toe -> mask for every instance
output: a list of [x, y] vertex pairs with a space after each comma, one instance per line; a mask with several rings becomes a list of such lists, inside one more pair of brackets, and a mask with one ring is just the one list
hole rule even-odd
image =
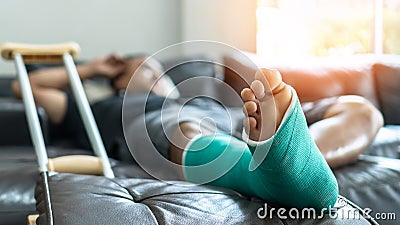
[[270, 70], [265, 69], [261, 69], [257, 71], [255, 75], [254, 79], [259, 81], [264, 85], [264, 89], [270, 90], [270, 86], [268, 82], [267, 77], [269, 72], [268, 71]]
[[253, 101], [255, 100], [255, 96], [252, 90], [248, 88], [244, 88], [241, 93], [241, 98], [242, 96], [243, 101], [247, 102], [248, 101]]
[[255, 79], [261, 81], [264, 85], [265, 89], [272, 90], [274, 90], [276, 87], [281, 85], [282, 81], [282, 77], [278, 70], [274, 69], [269, 69], [263, 68], [256, 72]]
[[253, 117], [249, 117], [248, 120], [249, 120], [249, 124], [251, 129], [255, 129], [257, 125], [257, 120]]
[[246, 102], [245, 103], [243, 109], [244, 113], [249, 116], [253, 116], [257, 111], [257, 104], [253, 101], [248, 101]]
[[256, 128], [257, 124], [257, 120], [253, 117], [246, 117], [243, 121], [243, 125], [246, 133], [250, 135], [250, 131], [254, 130]]
[[265, 95], [265, 91], [264, 84], [259, 80], [254, 80], [251, 84], [251, 89], [256, 97], [258, 99], [262, 99]]

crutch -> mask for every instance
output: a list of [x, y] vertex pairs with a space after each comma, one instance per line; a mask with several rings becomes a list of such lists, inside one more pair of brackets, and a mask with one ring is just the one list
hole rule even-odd
[[[19, 82], [30, 133], [34, 147], [38, 162], [39, 171], [42, 172], [52, 171], [91, 174], [102, 174], [107, 177], [114, 178], [114, 175], [98, 129], [87, 99], [79, 76], [73, 60], [79, 52], [80, 48], [78, 44], [73, 42], [50, 45], [35, 45], [15, 43], [5, 43], [1, 48], [1, 54], [4, 59], [9, 60], [14, 60], [17, 72], [17, 78]], [[44, 141], [30, 84], [26, 68], [24, 63], [30, 64], [37, 63], [58, 63], [63, 62], [66, 68], [74, 98], [76, 102], [92, 147], [97, 157], [89, 156], [65, 156], [52, 159], [48, 159], [47, 153]]]

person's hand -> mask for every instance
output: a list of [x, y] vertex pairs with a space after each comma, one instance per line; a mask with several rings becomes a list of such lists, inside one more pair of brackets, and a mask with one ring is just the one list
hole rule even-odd
[[107, 77], [111, 79], [114, 78], [126, 70], [126, 63], [123, 57], [120, 56], [115, 54], [111, 54], [109, 55], [93, 59], [88, 65], [90, 69], [93, 76], [102, 76]]

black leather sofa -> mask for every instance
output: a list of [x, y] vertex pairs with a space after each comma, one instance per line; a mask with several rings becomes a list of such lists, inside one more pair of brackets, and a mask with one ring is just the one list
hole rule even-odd
[[[0, 85], [0, 224], [26, 224], [26, 215], [40, 213], [37, 224], [223, 224], [374, 224], [378, 222], [384, 224], [398, 224], [399, 220], [375, 220], [369, 216], [354, 218], [354, 215], [362, 215], [367, 207], [372, 209], [371, 216], [376, 216], [376, 213], [395, 213], [396, 217], [400, 217], [400, 161], [396, 159], [400, 146], [400, 124], [397, 115], [399, 108], [392, 105], [379, 107], [384, 110], [384, 115], [389, 124], [381, 130], [376, 140], [364, 154], [378, 157], [363, 157], [357, 162], [334, 171], [339, 183], [341, 197], [338, 202], [338, 214], [332, 218], [327, 215], [318, 220], [306, 219], [300, 220], [282, 219], [274, 212], [271, 218], [259, 218], [256, 213], [265, 206], [259, 199], [251, 199], [231, 190], [207, 186], [194, 186], [186, 187], [168, 184], [155, 180], [138, 166], [122, 163], [116, 160], [111, 161], [117, 178], [112, 180], [102, 177], [67, 174], [45, 174], [39, 175], [33, 150], [24, 117], [24, 110], [20, 102], [13, 98], [9, 86], [11, 79], [1, 77]], [[379, 81], [374, 80], [374, 84], [383, 85], [397, 83], [394, 89], [390, 89], [391, 98], [380, 97], [400, 106], [400, 72], [398, 64], [394, 68], [395, 72], [390, 74], [391, 79], [379, 77]], [[198, 63], [177, 68], [176, 74], [189, 70], [203, 76], [215, 76], [215, 69], [208, 64]], [[64, 144], [50, 146], [48, 152], [50, 157], [71, 154], [90, 154], [90, 151], [76, 149]], [[39, 110], [41, 124], [46, 133], [47, 121], [45, 113]], [[52, 187], [51, 192], [45, 192], [44, 184]], [[377, 66], [369, 67], [375, 77]], [[51, 196], [51, 208], [46, 201]], [[46, 140], [50, 143], [56, 143], [51, 140]]]

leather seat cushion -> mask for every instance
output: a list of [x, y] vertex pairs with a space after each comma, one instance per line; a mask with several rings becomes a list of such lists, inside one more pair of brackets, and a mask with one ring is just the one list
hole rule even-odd
[[377, 213], [395, 213], [396, 220], [377, 220], [377, 223], [398, 225], [400, 221], [400, 170], [395, 170], [387, 167], [389, 163], [383, 163], [377, 164], [372, 162], [362, 161], [335, 170], [334, 173], [338, 181], [340, 194], [349, 199], [363, 209], [369, 208], [372, 209], [371, 216], [375, 218]]
[[396, 213], [397, 220], [378, 220], [379, 223], [386, 224], [399, 224], [400, 220], [400, 189], [400, 160], [392, 161], [394, 159], [398, 159], [400, 147], [400, 126], [384, 126], [379, 132], [374, 141], [363, 154], [382, 157], [377, 159], [381, 162], [370, 162], [361, 160], [355, 163], [333, 170], [338, 181], [339, 187], [339, 193], [354, 202], [362, 208], [369, 208], [373, 209], [372, 216], [377, 213]]
[[[39, 174], [33, 147], [20, 147], [2, 146], [0, 150], [0, 225], [7, 225], [11, 224], [15, 225], [22, 224], [26, 224], [26, 216], [35, 213], [35, 209], [34, 188], [38, 178]], [[87, 152], [79, 150], [72, 151], [67, 149], [52, 148], [48, 148], [48, 153], [49, 157], [54, 157], [73, 153], [78, 154], [87, 154]]]
[[386, 157], [391, 158], [395, 158], [399, 159], [400, 157], [400, 126], [396, 125], [392, 125], [390, 126], [386, 126], [380, 129], [373, 143], [368, 147], [364, 153], [370, 155]]
[[[43, 173], [44, 178], [37, 187], [35, 195], [38, 202], [37, 209], [40, 214], [37, 224], [46, 224], [47, 214], [44, 192], [46, 180], [50, 191], [51, 207], [54, 224], [62, 225], [67, 224], [168, 224], [279, 224], [318, 224], [322, 223], [331, 224], [371, 224], [365, 219], [334, 219], [327, 216], [320, 220], [280, 220], [274, 212], [272, 218], [261, 219], [257, 218], [257, 211], [264, 206], [263, 202], [256, 200], [250, 200], [231, 190], [207, 186], [196, 186], [183, 182], [175, 182], [171, 184], [159, 181], [146, 179], [110, 179], [98, 176], [63, 174], [56, 174], [47, 176]], [[343, 198], [340, 202], [345, 202], [341, 212], [345, 215], [350, 210], [357, 210]]]
[[27, 162], [22, 160], [20, 161], [1, 161], [0, 166], [0, 224], [26, 224], [26, 216], [35, 212], [35, 201], [33, 197], [34, 190], [34, 186], [39, 175], [36, 162]]

